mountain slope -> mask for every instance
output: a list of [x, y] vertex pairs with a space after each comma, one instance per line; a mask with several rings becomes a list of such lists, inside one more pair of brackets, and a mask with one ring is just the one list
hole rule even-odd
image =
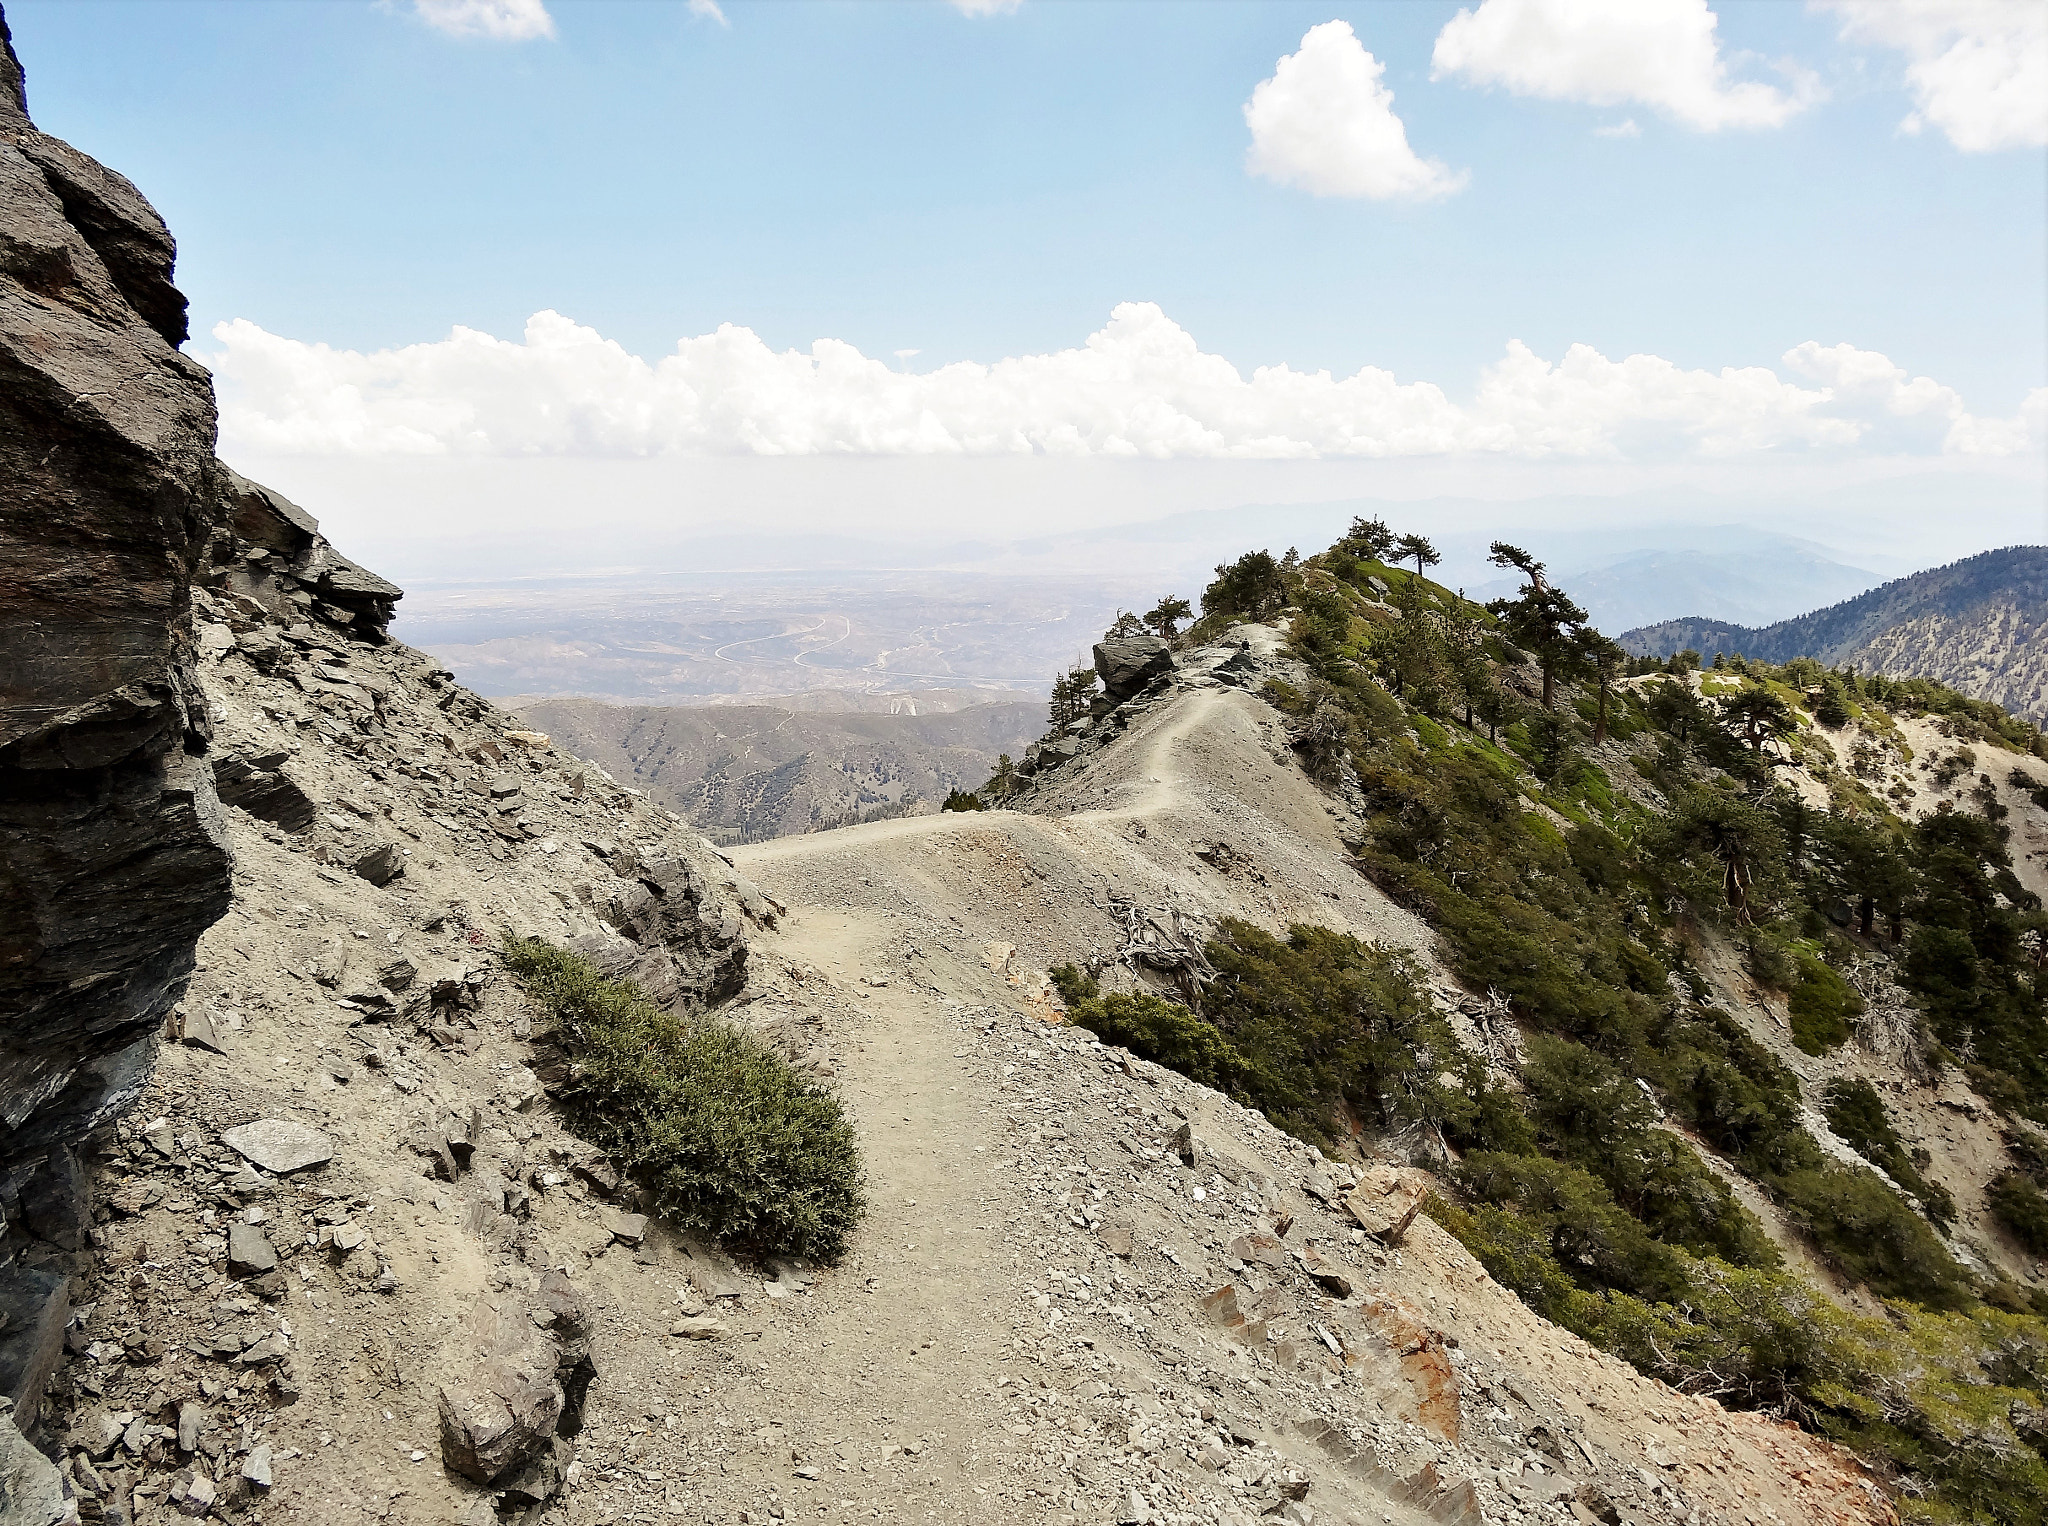
[[1663, 657], [1689, 648], [1711, 657], [1716, 651], [1780, 663], [1799, 657], [1891, 677], [1924, 676], [2036, 720], [2048, 718], [2048, 547], [2016, 545], [1903, 578], [1819, 611], [1757, 629], [1703, 618], [1674, 620], [1630, 630], [1617, 639], [1631, 655]]
[[972, 789], [989, 777], [1002, 753], [1020, 754], [1042, 729], [1046, 707], [1038, 701], [985, 705], [927, 715], [799, 711], [773, 706], [639, 707], [550, 698], [529, 704], [520, 712], [531, 726], [642, 788], [720, 841], [748, 841], [816, 830], [879, 814], [898, 814], [921, 803], [934, 808], [954, 789]]

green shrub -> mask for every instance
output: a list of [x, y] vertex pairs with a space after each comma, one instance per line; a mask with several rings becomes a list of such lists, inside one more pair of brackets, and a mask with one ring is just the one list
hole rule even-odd
[[751, 1248], [835, 1261], [864, 1212], [864, 1175], [855, 1135], [835, 1095], [801, 1077], [757, 1037], [710, 1017], [679, 1017], [659, 1007], [633, 984], [604, 978], [586, 960], [540, 940], [506, 935], [504, 961], [553, 1025], [552, 1037], [570, 1061], [570, 1079], [557, 1097], [571, 1126], [642, 1182], [660, 1216]]
[[1798, 975], [1789, 992], [1789, 1015], [1794, 1042], [1804, 1053], [1819, 1056], [1851, 1038], [1853, 1019], [1863, 1014], [1866, 1005], [1851, 985], [1822, 960], [1801, 950], [1796, 955]]
[[2031, 1255], [2048, 1255], [2048, 1201], [2033, 1180], [2020, 1172], [2007, 1172], [1996, 1178], [1987, 1191], [1988, 1204], [1994, 1216]]
[[1425, 998], [1412, 958], [1321, 927], [1297, 923], [1283, 941], [1240, 919], [1225, 919], [1206, 951], [1218, 977], [1201, 994], [1202, 1011], [1243, 1057], [1242, 1093], [1276, 1124], [1299, 1137], [1325, 1142], [1337, 1136], [1347, 1113], [1381, 1127], [1420, 1118], [1440, 1121], [1447, 1107], [1436, 1078], [1465, 1059], [1464, 1050]]
[[942, 811], [959, 812], [971, 812], [985, 810], [984, 802], [976, 794], [956, 789], [950, 791], [942, 806]]
[[1064, 1005], [1070, 1008], [1100, 993], [1099, 983], [1094, 977], [1071, 962], [1051, 969], [1049, 976]]
[[1084, 998], [1069, 1005], [1068, 1022], [1093, 1032], [1106, 1043], [1121, 1045], [1142, 1058], [1164, 1065], [1199, 1083], [1229, 1094], [1243, 1095], [1247, 1063], [1218, 1029], [1183, 1005], [1146, 993], [1113, 992]]
[[1769, 1184], [1791, 1216], [1832, 1264], [1882, 1297], [1910, 1299], [1936, 1309], [1957, 1309], [1974, 1301], [1971, 1280], [1921, 1218], [1868, 1169], [1829, 1162], [1817, 1169], [1794, 1172]]
[[1591, 1173], [1575, 1165], [1540, 1157], [1474, 1152], [1459, 1162], [1458, 1183], [1473, 1200], [1514, 1211], [1525, 1225], [1540, 1234], [1554, 1260], [1575, 1283], [1666, 1301], [1683, 1296], [1689, 1284], [1681, 1256], [1652, 1236], [1641, 1222], [1616, 1204], [1608, 1189]]
[[1858, 1077], [1835, 1079], [1824, 1093], [1824, 1114], [1832, 1131], [1916, 1196], [1929, 1219], [1944, 1227], [1954, 1220], [1956, 1206], [1947, 1190], [1923, 1177], [1906, 1147], [1890, 1122], [1880, 1097], [1867, 1080]]
[[1757, 1220], [1682, 1138], [1654, 1126], [1658, 1112], [1639, 1086], [1605, 1058], [1575, 1043], [1538, 1035], [1532, 1038], [1524, 1076], [1530, 1117], [1549, 1152], [1597, 1177], [1617, 1203], [1660, 1240], [1747, 1266], [1777, 1266], [1780, 1256]]

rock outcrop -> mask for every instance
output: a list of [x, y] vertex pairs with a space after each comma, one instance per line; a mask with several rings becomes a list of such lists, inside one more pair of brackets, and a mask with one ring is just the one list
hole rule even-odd
[[0, 538], [0, 1129], [1, 1201], [14, 1210], [41, 1162], [68, 1173], [67, 1145], [133, 1094], [141, 1054], [191, 975], [196, 938], [228, 908], [231, 861], [207, 758], [211, 722], [197, 690], [189, 590], [223, 512], [224, 472], [214, 458], [215, 409], [208, 373], [176, 348], [186, 335], [185, 302], [171, 281], [176, 247], [160, 218], [129, 181], [32, 126], [12, 42], [0, 22]]
[[1094, 666], [1102, 681], [1105, 694], [1112, 703], [1120, 703], [1132, 697], [1154, 681], [1173, 671], [1175, 664], [1171, 646], [1160, 638], [1135, 627], [1119, 627], [1108, 634], [1092, 648]]

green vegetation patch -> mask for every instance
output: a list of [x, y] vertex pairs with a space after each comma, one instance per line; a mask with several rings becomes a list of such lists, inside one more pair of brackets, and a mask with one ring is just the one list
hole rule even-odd
[[1846, 1076], [1831, 1082], [1824, 1096], [1824, 1111], [1830, 1130], [1913, 1194], [1930, 1220], [1945, 1227], [1953, 1221], [1956, 1209], [1948, 1190], [1922, 1176], [1919, 1166], [1892, 1125], [1879, 1095], [1866, 1079]]
[[1853, 1019], [1863, 1014], [1866, 1004], [1844, 978], [1818, 957], [1801, 949], [1795, 955], [1799, 975], [1787, 995], [1794, 1044], [1808, 1054], [1819, 1056], [1851, 1038]]
[[556, 1097], [576, 1133], [596, 1144], [644, 1185], [661, 1217], [747, 1247], [829, 1261], [840, 1257], [865, 1208], [864, 1174], [853, 1130], [834, 1094], [802, 1077], [757, 1037], [710, 1017], [680, 1017], [664, 1010], [629, 982], [604, 979], [588, 961], [543, 941], [507, 935], [502, 949], [506, 963], [553, 1026], [552, 1038], [570, 1060], [570, 1080]]

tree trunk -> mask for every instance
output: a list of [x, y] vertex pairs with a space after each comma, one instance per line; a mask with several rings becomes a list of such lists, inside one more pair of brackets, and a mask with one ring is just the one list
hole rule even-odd
[[1859, 907], [1859, 933], [1863, 938], [1868, 939], [1872, 936], [1875, 907], [1874, 898], [1866, 896], [1861, 899]]
[[1604, 680], [1599, 688], [1597, 720], [1593, 738], [1593, 745], [1599, 746], [1606, 740], [1609, 690]]
[[1888, 913], [1888, 922], [1889, 940], [1895, 946], [1902, 942], [1903, 936], [1903, 915], [1898, 910]]
[[1552, 666], [1546, 662], [1542, 667], [1542, 703], [1546, 709], [1553, 709], [1554, 685], [1554, 676]]

